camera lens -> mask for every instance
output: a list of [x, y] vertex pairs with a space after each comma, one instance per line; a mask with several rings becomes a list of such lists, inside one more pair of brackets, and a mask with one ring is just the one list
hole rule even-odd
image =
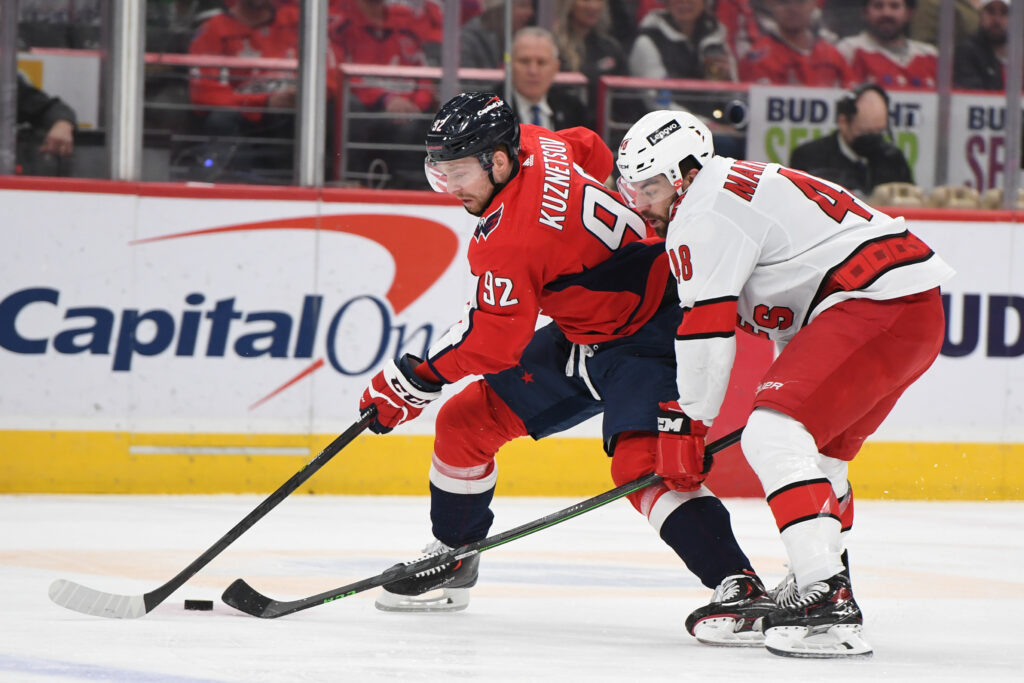
[[737, 99], [729, 102], [724, 109], [724, 119], [737, 129], [742, 129], [746, 127], [747, 123], [748, 108], [746, 103]]

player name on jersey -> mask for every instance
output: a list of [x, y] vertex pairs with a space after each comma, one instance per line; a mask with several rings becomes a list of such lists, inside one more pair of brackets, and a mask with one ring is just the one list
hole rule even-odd
[[542, 195], [538, 222], [558, 230], [562, 230], [568, 203], [570, 180], [570, 163], [565, 144], [560, 141], [541, 136], [539, 140], [543, 158], [543, 164], [545, 169]]

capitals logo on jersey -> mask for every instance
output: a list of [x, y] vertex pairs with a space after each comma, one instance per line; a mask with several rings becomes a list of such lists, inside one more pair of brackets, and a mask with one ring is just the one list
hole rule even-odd
[[486, 240], [491, 233], [497, 228], [501, 220], [505, 204], [501, 204], [496, 210], [485, 216], [479, 219], [478, 223], [473, 236], [474, 240], [482, 239]]

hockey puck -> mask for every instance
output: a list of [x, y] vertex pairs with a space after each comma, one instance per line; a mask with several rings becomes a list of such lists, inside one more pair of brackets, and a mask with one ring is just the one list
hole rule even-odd
[[210, 611], [213, 609], [213, 600], [186, 599], [184, 602], [184, 608], [187, 610]]

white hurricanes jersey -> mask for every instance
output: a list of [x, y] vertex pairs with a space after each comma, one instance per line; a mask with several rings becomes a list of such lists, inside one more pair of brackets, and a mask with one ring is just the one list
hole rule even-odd
[[691, 417], [708, 421], [718, 415], [735, 355], [735, 326], [783, 345], [821, 312], [843, 300], [854, 298], [890, 299], [930, 290], [951, 277], [954, 271], [924, 243], [906, 229], [903, 220], [874, 209], [838, 185], [780, 165], [714, 157], [704, 165], [685, 194], [673, 208], [667, 231], [666, 245], [684, 313], [677, 337], [677, 378], [681, 406]]

